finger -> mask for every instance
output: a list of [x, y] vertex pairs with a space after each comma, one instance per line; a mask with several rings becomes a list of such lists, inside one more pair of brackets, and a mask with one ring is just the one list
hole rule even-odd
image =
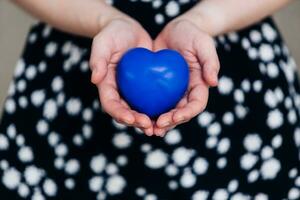
[[175, 128], [177, 125], [172, 126], [168, 127], [167, 127], [164, 134], [161, 135], [161, 137], [163, 137], [168, 134], [168, 132]]
[[93, 41], [90, 59], [89, 63], [92, 71], [92, 74], [91, 79], [92, 83], [97, 84], [101, 83], [104, 78], [105, 77], [107, 72], [107, 68], [109, 63], [112, 52], [112, 50], [107, 40], [103, 40], [100, 35], [95, 37]]
[[174, 113], [176, 109], [174, 109], [170, 110], [170, 111], [159, 116], [159, 117], [156, 122], [156, 127], [159, 128], [164, 128], [170, 126], [172, 122], [172, 118]]
[[127, 123], [125, 124], [132, 125], [135, 121], [135, 120], [134, 116], [131, 111], [127, 108], [120, 102], [120, 98], [118, 93], [116, 89], [113, 85], [104, 83], [99, 86], [99, 93], [101, 104], [105, 112], [106, 112], [111, 116], [122, 123]]
[[133, 114], [135, 118], [135, 123], [134, 125], [140, 128], [147, 129], [152, 127], [152, 123], [150, 119], [147, 115], [140, 113], [137, 112], [133, 110], [130, 111], [133, 113]]
[[195, 47], [197, 55], [197, 56], [202, 67], [202, 71], [203, 77], [206, 82], [209, 86], [216, 86], [218, 83], [218, 74], [220, 67], [219, 61], [217, 53], [214, 42], [212, 38], [208, 36], [204, 36], [205, 38], [194, 43], [196, 45]]
[[166, 43], [164, 41], [163, 37], [160, 35], [159, 34], [155, 40], [154, 39], [153, 47], [153, 51], [158, 51], [164, 49], [168, 48], [167, 47]]
[[189, 120], [197, 115], [202, 111], [203, 111], [206, 106], [208, 98], [208, 91], [207, 87], [203, 84], [197, 84], [192, 87], [188, 96], [188, 102], [185, 107], [180, 108], [179, 107], [175, 113], [174, 112], [173, 119], [174, 123], [183, 123]]

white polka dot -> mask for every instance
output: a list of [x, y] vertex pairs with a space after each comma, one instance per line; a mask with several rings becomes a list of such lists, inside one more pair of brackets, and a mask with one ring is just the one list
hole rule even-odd
[[192, 195], [192, 200], [207, 200], [208, 196], [209, 196], [209, 192], [208, 191], [198, 190]]
[[234, 179], [235, 180], [231, 180], [228, 185], [228, 188], [227, 188], [229, 192], [233, 193], [234, 192], [237, 190], [239, 183], [238, 181]]
[[291, 188], [288, 193], [288, 199], [291, 200], [296, 200], [300, 198], [300, 190], [296, 188]]
[[179, 170], [178, 169], [174, 164], [169, 164], [165, 169], [166, 174], [169, 176], [173, 176], [177, 175]]
[[249, 183], [253, 183], [254, 182], [258, 179], [259, 175], [259, 174], [258, 170], [252, 170], [248, 175], [248, 177], [247, 178]]
[[63, 87], [64, 83], [61, 77], [60, 76], [56, 76], [52, 81], [51, 86], [53, 91], [55, 92], [59, 92]]
[[206, 147], [210, 149], [216, 147], [218, 141], [217, 137], [213, 136], [211, 136], [207, 138], [206, 143]]
[[123, 190], [126, 185], [126, 182], [124, 178], [118, 175], [113, 175], [115, 176], [112, 176], [107, 179], [106, 188], [107, 192], [111, 195], [113, 195], [120, 194]]
[[174, 129], [172, 130], [170, 130], [164, 138], [165, 142], [170, 145], [174, 145], [180, 142], [181, 140], [181, 135], [179, 131], [180, 130]]
[[250, 33], [250, 38], [253, 43], [257, 43], [261, 42], [262, 38], [262, 37], [261, 33], [256, 30], [252, 30]]
[[257, 59], [258, 55], [258, 53], [257, 49], [251, 47], [251, 48], [248, 49], [248, 55], [251, 60], [253, 60]]
[[[116, 128], [120, 130], [122, 130], [126, 128], [127, 126], [123, 124], [117, 122], [116, 120], [112, 119], [112, 123], [114, 126]], [[97, 103], [94, 103], [98, 105], [98, 101]]]
[[36, 167], [32, 165], [33, 166], [26, 167], [25, 172], [24, 170], [24, 175], [25, 179], [28, 184], [28, 185], [33, 186], [38, 185], [38, 184], [42, 178], [42, 177], [44, 174], [41, 170]]
[[274, 179], [277, 175], [277, 174], [281, 168], [281, 164], [280, 163], [277, 159], [273, 158], [272, 158], [263, 162], [263, 163], [260, 170], [261, 174], [263, 179], [267, 180], [268, 179]]
[[10, 124], [7, 129], [7, 134], [10, 139], [14, 139], [15, 138], [17, 133], [16, 128], [14, 124]]
[[22, 80], [20, 80], [17, 82], [17, 86], [16, 86], [18, 91], [21, 92], [23, 92], [26, 88], [26, 81]]
[[60, 138], [58, 134], [54, 132], [51, 132], [48, 136], [48, 141], [49, 145], [53, 147], [57, 145], [59, 141], [59, 137]]
[[19, 59], [21, 60], [18, 60], [14, 73], [14, 76], [17, 77], [21, 76], [23, 73], [25, 69], [25, 63], [23, 59]]
[[178, 188], [178, 183], [176, 181], [172, 180], [173, 181], [169, 181], [168, 186], [171, 190], [174, 190]]
[[62, 143], [58, 145], [55, 147], [55, 153], [56, 155], [61, 157], [66, 156], [68, 152], [68, 147], [64, 144]]
[[106, 163], [106, 159], [104, 155], [100, 154], [99, 155], [92, 157], [90, 164], [90, 167], [94, 173], [100, 173], [105, 169]]
[[155, 15], [155, 22], [158, 24], [163, 24], [165, 20], [163, 15], [159, 13]]
[[219, 154], [224, 154], [229, 150], [230, 146], [230, 140], [228, 138], [224, 138], [220, 140], [217, 147], [217, 150]]
[[31, 147], [25, 146], [23, 147], [21, 147], [18, 152], [18, 156], [19, 160], [25, 163], [27, 162], [31, 162], [32, 161], [34, 157]]
[[20, 98], [19, 96], [18, 102], [21, 108], [26, 108], [28, 105], [28, 101], [26, 97], [25, 96], [21, 96]]
[[123, 132], [121, 133], [115, 134], [112, 140], [113, 143], [115, 147], [119, 148], [120, 149], [128, 148], [130, 145], [132, 141], [131, 135], [130, 137], [127, 133]]
[[152, 149], [150, 144], [146, 143], [144, 144], [142, 144], [141, 147], [141, 151], [145, 153], [152, 151], [150, 150]]
[[262, 143], [262, 141], [259, 135], [257, 134], [248, 134], [244, 139], [243, 143], [246, 150], [250, 152], [254, 152], [258, 151], [261, 147]]
[[47, 66], [45, 62], [43, 61], [41, 61], [38, 66], [39, 73], [40, 71], [42, 73], [46, 71]]
[[206, 111], [202, 112], [199, 116], [198, 114], [198, 122], [201, 127], [206, 127], [211, 123], [214, 118], [214, 115]]
[[262, 88], [262, 81], [261, 80], [257, 80], [253, 82], [253, 90], [256, 92], [260, 92]]
[[162, 0], [153, 0], [152, 3], [153, 8], [157, 8], [156, 9], [160, 7], [162, 4]]
[[104, 181], [102, 177], [98, 176], [96, 176], [92, 177], [89, 181], [89, 188], [91, 191], [96, 192], [100, 191], [103, 186]]
[[72, 99], [69, 99], [66, 105], [66, 109], [69, 115], [76, 115], [80, 112], [81, 108], [81, 104], [80, 100], [74, 98], [70, 98]]
[[168, 2], [168, 3], [165, 8], [166, 15], [170, 17], [173, 17], [179, 14], [180, 10], [180, 8], [177, 2], [173, 1], [172, 1]]
[[191, 149], [188, 149], [184, 147], [180, 147], [176, 149], [175, 149], [173, 153], [172, 154], [172, 158], [174, 162], [177, 166], [183, 166], [187, 165], [191, 158], [195, 155], [195, 151]]
[[67, 161], [65, 167], [65, 172], [68, 174], [73, 175], [77, 173], [78, 173], [78, 172], [80, 169], [80, 164], [78, 160], [74, 159], [71, 159]]
[[244, 95], [245, 94], [241, 91], [243, 90], [237, 89], [234, 91], [234, 97], [235, 101], [239, 103], [243, 103], [245, 98]]
[[116, 161], [119, 166], [125, 166], [128, 162], [128, 160], [126, 156], [125, 155], [121, 155], [119, 156], [118, 156]]
[[276, 95], [274, 92], [268, 89], [265, 94], [264, 97], [265, 104], [271, 108], [273, 108], [277, 106], [278, 102]]
[[39, 192], [41, 191], [35, 191], [33, 195], [32, 196], [31, 200], [45, 200], [44, 196]]
[[183, 188], [190, 188], [194, 186], [196, 182], [196, 180], [197, 180], [195, 175], [190, 172], [192, 171], [188, 170], [185, 170], [183, 174], [180, 179], [180, 183]]
[[235, 43], [238, 42], [239, 36], [236, 32], [232, 32], [228, 33], [228, 38], [231, 42]]
[[157, 199], [156, 195], [152, 194], [147, 194], [144, 199], [145, 200], [157, 200]]
[[117, 173], [118, 172], [118, 168], [115, 164], [111, 163], [110, 163], [106, 166], [106, 170], [105, 168], [107, 174], [109, 175], [113, 175]]
[[63, 158], [58, 157], [58, 159], [57, 157], [54, 161], [54, 164], [55, 168], [59, 169], [63, 169], [65, 163], [63, 159]]
[[220, 134], [221, 130], [221, 125], [217, 122], [215, 122], [209, 126], [207, 130], [207, 133], [211, 136], [215, 136]]
[[282, 136], [281, 135], [277, 135], [275, 136], [274, 136], [271, 142], [271, 143], [274, 149], [275, 148], [279, 148], [281, 146], [282, 142]]
[[219, 94], [229, 95], [227, 94], [231, 93], [232, 89], [233, 89], [234, 85], [231, 78], [230, 78], [223, 76], [219, 79], [218, 90], [221, 93]]
[[271, 129], [275, 129], [281, 127], [283, 123], [283, 117], [281, 112], [277, 109], [276, 109], [274, 110], [273, 110], [268, 113], [267, 120], [267, 124], [270, 128]]
[[25, 74], [26, 78], [29, 80], [30, 80], [34, 79], [37, 73], [36, 67], [32, 65], [31, 65], [26, 69]]
[[234, 116], [231, 112], [228, 112], [224, 113], [224, 114], [222, 119], [224, 124], [227, 125], [232, 125], [234, 121]]
[[243, 193], [238, 192], [238, 193], [233, 194], [230, 199], [231, 200], [250, 200], [250, 197], [247, 195], [241, 194]]
[[37, 133], [40, 135], [44, 135], [48, 132], [49, 128], [49, 127], [48, 123], [44, 120], [39, 120], [36, 126]]
[[31, 101], [34, 106], [38, 107], [44, 102], [45, 98], [45, 92], [42, 90], [36, 90], [38, 91], [34, 91], [31, 95]]
[[48, 196], [52, 197], [56, 195], [57, 193], [57, 187], [56, 183], [52, 180], [50, 179], [46, 179], [43, 184], [43, 189], [45, 194]]
[[7, 138], [4, 134], [0, 134], [0, 150], [7, 150], [9, 147], [9, 142]]
[[249, 81], [249, 80], [246, 79], [241, 82], [241, 86], [243, 90], [243, 91], [248, 92], [250, 91], [251, 85]]
[[88, 71], [89, 67], [88, 62], [87, 61], [84, 61], [80, 64], [80, 68], [82, 72], [84, 72]]
[[196, 158], [193, 164], [193, 170], [197, 175], [201, 175], [206, 173], [207, 170], [209, 165], [206, 159], [201, 157], [197, 157], [199, 158]]
[[21, 176], [20, 172], [14, 168], [12, 167], [13, 168], [9, 168], [9, 169], [4, 171], [3, 173], [2, 180], [3, 185], [9, 189], [12, 190], [16, 189], [19, 185], [20, 184]]
[[90, 139], [92, 137], [93, 131], [91, 126], [86, 124], [82, 127], [82, 132], [85, 139]]
[[50, 120], [53, 120], [57, 115], [57, 106], [55, 101], [51, 99], [49, 101], [48, 99], [44, 105], [43, 114], [43, 116], [46, 118]]
[[18, 188], [18, 193], [20, 197], [24, 198], [28, 197], [28, 196], [30, 192], [29, 188], [26, 184], [22, 183], [21, 183]]
[[84, 110], [82, 116], [85, 121], [88, 122], [92, 120], [93, 116], [92, 110], [88, 108], [87, 108], [85, 109]]
[[268, 41], [272, 42], [276, 39], [277, 35], [276, 31], [268, 24], [264, 23], [262, 26], [262, 31], [263, 35]]
[[267, 73], [269, 77], [274, 78], [278, 77], [279, 73], [279, 71], [278, 66], [273, 63], [268, 63], [267, 66]]
[[272, 148], [270, 146], [266, 146], [262, 149], [261, 154], [262, 159], [266, 159], [264, 160], [271, 158], [272, 157], [274, 153]]
[[266, 194], [260, 193], [256, 195], [255, 196], [254, 200], [268, 200], [268, 196]]
[[246, 49], [250, 48], [250, 43], [248, 39], [246, 38], [244, 38], [241, 40], [242, 46], [245, 50]]
[[15, 112], [16, 108], [16, 104], [14, 100], [9, 98], [9, 99], [6, 100], [5, 105], [5, 111], [9, 114], [13, 114]]
[[138, 187], [136, 190], [137, 197], [138, 196], [143, 196], [147, 193], [146, 192], [145, 188], [141, 187]]
[[50, 42], [46, 45], [45, 50], [45, 54], [49, 57], [53, 57], [55, 54], [57, 50], [57, 44], [53, 42]]
[[155, 150], [147, 154], [145, 160], [145, 165], [150, 168], [155, 169], [161, 168], [162, 167], [166, 165], [168, 160], [167, 159], [167, 154], [163, 152], [164, 151], [157, 149], [159, 150]]
[[1, 160], [0, 163], [0, 168], [4, 171], [8, 169], [9, 165], [7, 161], [8, 160]]
[[273, 60], [274, 58], [274, 52], [272, 48], [269, 44], [262, 44], [259, 48], [259, 54], [262, 61], [268, 62]]
[[70, 190], [73, 189], [74, 189], [75, 185], [75, 181], [71, 178], [69, 178], [65, 180], [65, 187]]
[[242, 169], [246, 170], [250, 170], [255, 164], [257, 162], [258, 158], [257, 156], [250, 153], [246, 153], [248, 154], [245, 154], [241, 157], [240, 162]]
[[81, 146], [83, 143], [83, 139], [81, 135], [79, 134], [75, 134], [73, 138], [73, 143], [77, 146]]
[[229, 195], [227, 191], [224, 189], [217, 189], [214, 193], [212, 197], [213, 200], [227, 200]]
[[218, 159], [217, 162], [217, 167], [220, 169], [224, 169], [222, 168], [226, 167], [227, 163], [227, 159], [223, 157], [222, 157]]
[[290, 110], [288, 113], [288, 120], [291, 124], [295, 124], [297, 121], [297, 115], [295, 110]]

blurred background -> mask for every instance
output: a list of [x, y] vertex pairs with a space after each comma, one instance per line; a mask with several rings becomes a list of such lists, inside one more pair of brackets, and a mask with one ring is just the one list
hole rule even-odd
[[[18, 58], [22, 50], [27, 32], [30, 26], [35, 20], [6, 0], [0, 0], [0, 112], [1, 112], [7, 91], [9, 83], [12, 77], [13, 72]], [[300, 1], [294, 1], [293, 3], [279, 12], [275, 14], [275, 19], [279, 27], [281, 32], [284, 36], [289, 48], [297, 63], [300, 67]]]

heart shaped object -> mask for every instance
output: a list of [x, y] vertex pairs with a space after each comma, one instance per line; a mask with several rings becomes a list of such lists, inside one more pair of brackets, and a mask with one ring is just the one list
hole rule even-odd
[[144, 48], [133, 48], [125, 53], [118, 64], [116, 74], [118, 88], [121, 95], [132, 109], [145, 114], [154, 119], [163, 113], [167, 112], [176, 106], [185, 93], [187, 89], [189, 81], [189, 70], [187, 62], [185, 60], [177, 51], [168, 49], [161, 50], [156, 53]]

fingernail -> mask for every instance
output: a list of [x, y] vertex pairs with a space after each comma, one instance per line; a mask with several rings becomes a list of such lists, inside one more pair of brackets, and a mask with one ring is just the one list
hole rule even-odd
[[162, 122], [161, 127], [165, 127], [170, 125], [170, 122], [168, 121], [163, 123]]
[[184, 121], [184, 117], [183, 116], [179, 116], [178, 118], [177, 116], [176, 122], [178, 123]]

